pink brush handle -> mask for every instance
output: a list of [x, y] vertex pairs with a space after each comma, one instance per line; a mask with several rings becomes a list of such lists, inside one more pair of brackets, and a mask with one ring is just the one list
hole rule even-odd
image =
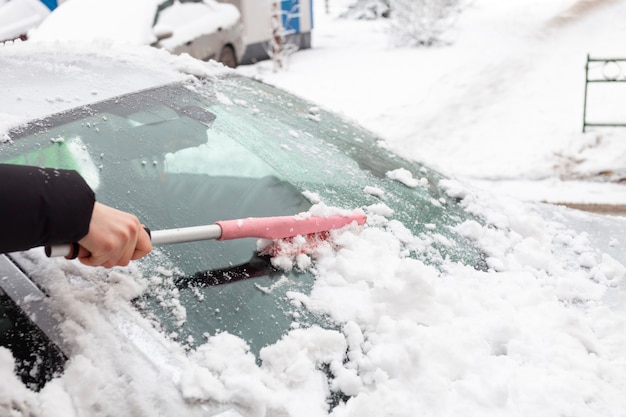
[[352, 213], [349, 215], [335, 215], [328, 217], [320, 217], [316, 216], [304, 217], [290, 216], [276, 217], [250, 218], [235, 220], [219, 221], [215, 223], [222, 229], [222, 233], [218, 240], [226, 240], [251, 237], [255, 238], [278, 239], [320, 232], [339, 228], [349, 224], [354, 221], [359, 225], [365, 224], [366, 219], [366, 215], [361, 213]]

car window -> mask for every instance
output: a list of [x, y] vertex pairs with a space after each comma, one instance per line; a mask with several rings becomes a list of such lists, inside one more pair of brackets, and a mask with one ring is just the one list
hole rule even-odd
[[[450, 228], [469, 217], [456, 202], [437, 187], [442, 176], [427, 168], [395, 157], [371, 134], [300, 99], [251, 80], [234, 76], [187, 85], [177, 84], [146, 91], [57, 115], [11, 133], [12, 143], [0, 147], [0, 161], [77, 169], [96, 191], [99, 201], [136, 214], [153, 230], [209, 224], [219, 220], [296, 214], [308, 210], [316, 200], [345, 209], [368, 209], [402, 221], [418, 239], [405, 249], [413, 256], [435, 266], [447, 259], [460, 260], [481, 267], [481, 254]], [[300, 327], [314, 323], [333, 326], [326, 318], [308, 314], [301, 305], [290, 300], [288, 293], [308, 291], [314, 279], [310, 271], [278, 271], [272, 267], [267, 257], [257, 255], [255, 238], [230, 241], [205, 241], [163, 246], [139, 263], [150, 283], [145, 295], [135, 300], [135, 305], [173, 337], [191, 348], [209, 335], [223, 330], [244, 337], [256, 354], [264, 346], [274, 342], [297, 322]]]
[[167, 0], [158, 4], [153, 23], [153, 26], [155, 26], [159, 20], [161, 12], [167, 8], [172, 6], [174, 4], [174, 0]]
[[0, 289], [0, 346], [7, 348], [11, 351], [16, 362], [16, 373], [27, 386], [36, 391], [41, 389], [51, 379], [62, 371], [66, 358], [63, 354], [43, 333], [39, 328], [35, 326], [23, 312], [4, 291]]

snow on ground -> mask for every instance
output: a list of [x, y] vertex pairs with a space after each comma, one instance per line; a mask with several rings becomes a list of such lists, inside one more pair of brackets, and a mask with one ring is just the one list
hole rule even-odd
[[[586, 57], [625, 57], [622, 38], [626, 33], [626, 25], [618, 18], [626, 13], [626, 3], [622, 1], [598, 0], [515, 1], [479, 0], [471, 2], [459, 17], [448, 46], [428, 48], [400, 48], [392, 47], [386, 21], [356, 21], [337, 18], [351, 2], [347, 0], [331, 0], [329, 14], [317, 3], [313, 48], [291, 56], [287, 70], [275, 72], [269, 62], [240, 67], [239, 71], [285, 88], [354, 119], [386, 139], [397, 152], [430, 165], [450, 175], [473, 181], [479, 186], [508, 193], [522, 199], [567, 202], [620, 204], [626, 202], [626, 188], [620, 185], [603, 183], [601, 172], [623, 170], [626, 153], [626, 132], [624, 128], [592, 129], [582, 134], [582, 121]], [[590, 104], [590, 117], [602, 122], [626, 102], [626, 96], [609, 95]], [[612, 119], [625, 122], [626, 116], [622, 113]]]

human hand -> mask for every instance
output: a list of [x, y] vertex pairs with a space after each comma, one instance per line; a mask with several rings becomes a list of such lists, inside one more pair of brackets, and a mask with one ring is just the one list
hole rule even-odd
[[103, 266], [109, 268], [116, 266], [127, 266], [131, 260], [136, 260], [151, 252], [152, 246], [150, 237], [136, 216], [96, 202], [94, 206], [88, 234], [77, 242], [80, 246], [78, 258], [81, 263], [91, 266]]

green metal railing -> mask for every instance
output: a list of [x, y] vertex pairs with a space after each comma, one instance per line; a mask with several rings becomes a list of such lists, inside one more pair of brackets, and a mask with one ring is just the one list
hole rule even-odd
[[[624, 71], [626, 67], [626, 58], [592, 58], [587, 54], [587, 62], [585, 68], [586, 72], [585, 81], [584, 98], [583, 121], [583, 132], [585, 132], [587, 127], [593, 126], [598, 127], [626, 127], [626, 123], [591, 123], [587, 121], [587, 101], [589, 84], [598, 83], [626, 83], [626, 72]], [[590, 66], [595, 66], [591, 69], [599, 70], [594, 72], [590, 76]]]

